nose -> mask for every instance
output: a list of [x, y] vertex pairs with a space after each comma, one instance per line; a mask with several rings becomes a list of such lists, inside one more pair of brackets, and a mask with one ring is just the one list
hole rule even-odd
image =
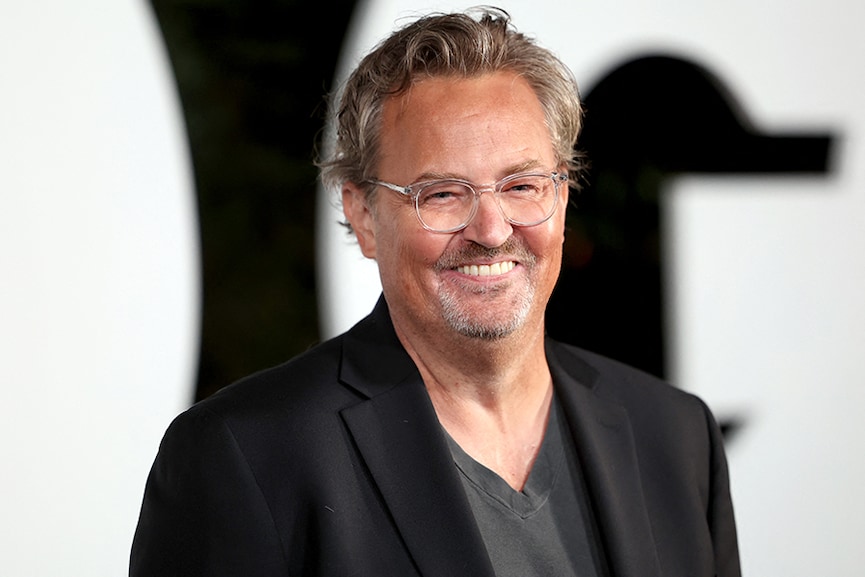
[[499, 246], [509, 238], [513, 232], [513, 227], [504, 216], [491, 190], [481, 191], [478, 201], [478, 208], [473, 218], [462, 231], [464, 238], [486, 247], [491, 248]]

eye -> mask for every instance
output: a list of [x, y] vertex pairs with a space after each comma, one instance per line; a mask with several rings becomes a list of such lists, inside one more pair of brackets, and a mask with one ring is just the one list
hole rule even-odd
[[503, 194], [514, 197], [534, 197], [543, 195], [551, 182], [549, 179], [543, 176], [522, 176], [509, 181], [503, 184], [501, 191]]
[[454, 192], [451, 190], [445, 190], [444, 189], [440, 190], [432, 191], [426, 194], [426, 199], [431, 200], [443, 200], [453, 196]]
[[472, 194], [470, 189], [466, 185], [456, 182], [442, 181], [444, 182], [433, 183], [422, 188], [418, 196], [418, 205], [424, 207], [443, 207], [460, 204], [466, 200], [471, 198]]

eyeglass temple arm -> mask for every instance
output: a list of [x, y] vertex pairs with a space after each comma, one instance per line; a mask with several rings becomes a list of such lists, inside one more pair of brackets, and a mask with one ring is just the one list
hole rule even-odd
[[403, 187], [394, 184], [376, 180], [369, 180], [368, 182], [375, 185], [384, 187], [399, 193], [406, 196], [412, 196], [412, 191], [410, 186]]

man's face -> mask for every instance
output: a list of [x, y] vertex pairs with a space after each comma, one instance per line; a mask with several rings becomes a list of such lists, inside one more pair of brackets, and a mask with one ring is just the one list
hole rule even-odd
[[[543, 330], [543, 312], [560, 270], [567, 188], [560, 184], [559, 206], [551, 219], [534, 227], [516, 227], [505, 221], [491, 193], [482, 194], [476, 216], [462, 231], [445, 234], [426, 231], [421, 225], [408, 198], [380, 186], [368, 208], [360, 208], [361, 191], [344, 192], [345, 208], [365, 256], [377, 259], [384, 293], [397, 330], [404, 334], [425, 334], [440, 338], [459, 334], [476, 338], [496, 339], [522, 329]], [[438, 178], [460, 178], [485, 187], [512, 173], [528, 171], [551, 172], [559, 169], [539, 101], [525, 81], [511, 73], [499, 73], [470, 79], [434, 78], [421, 81], [405, 94], [390, 99], [384, 105], [377, 179], [402, 185]]]

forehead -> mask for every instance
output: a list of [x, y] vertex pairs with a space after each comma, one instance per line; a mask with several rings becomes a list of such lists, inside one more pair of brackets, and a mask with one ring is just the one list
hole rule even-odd
[[379, 166], [379, 177], [410, 169], [412, 178], [426, 173], [469, 178], [482, 163], [502, 169], [507, 166], [521, 166], [531, 163], [550, 165], [554, 162], [552, 143], [541, 104], [529, 84], [518, 75], [507, 71], [472, 78], [450, 77], [433, 77], [416, 82], [407, 92], [388, 98], [383, 108]]

